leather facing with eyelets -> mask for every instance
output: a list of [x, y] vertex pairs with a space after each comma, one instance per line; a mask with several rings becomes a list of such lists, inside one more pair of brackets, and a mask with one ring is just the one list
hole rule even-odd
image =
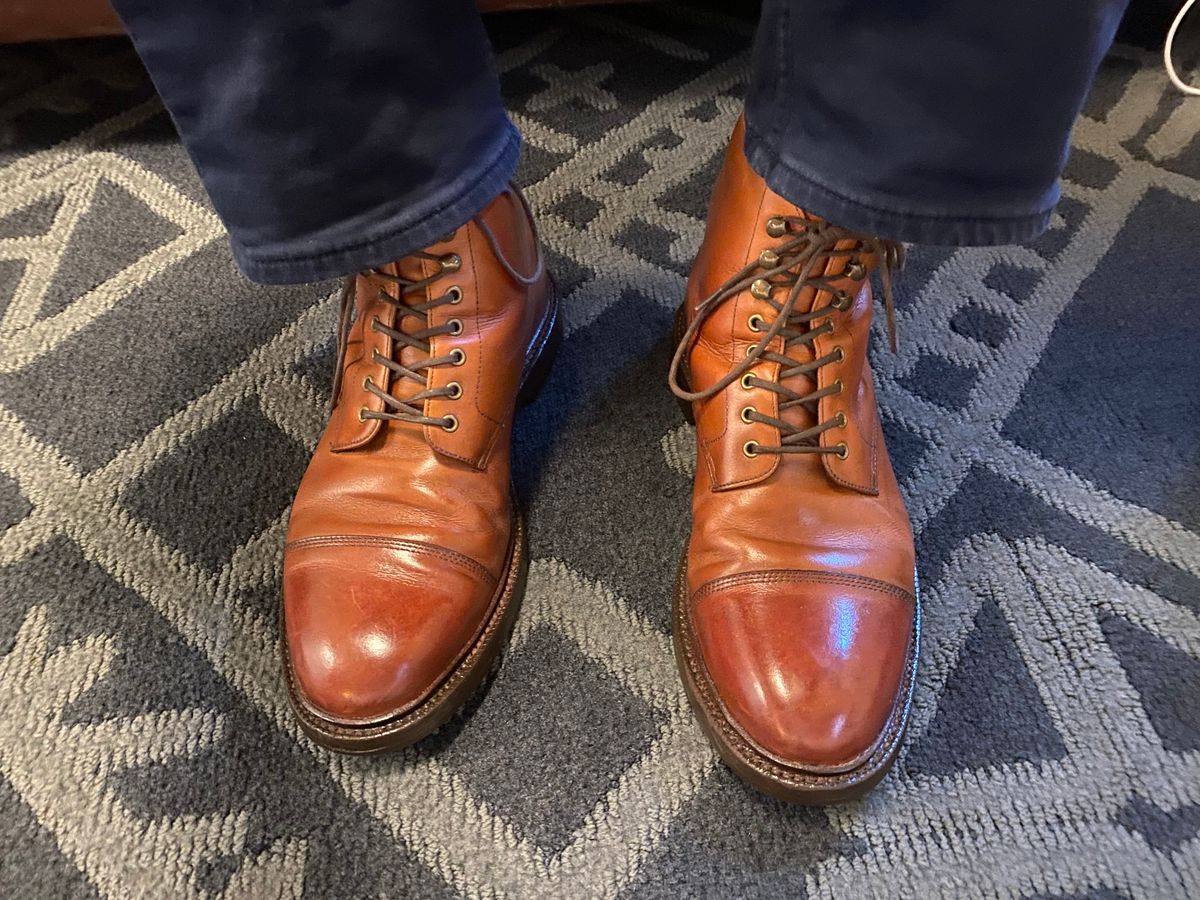
[[[377, 297], [377, 290], [384, 289], [396, 297], [396, 285], [381, 286], [368, 281], [364, 274], [356, 277], [355, 286], [358, 314], [350, 334], [338, 398], [334, 398], [334, 405], [327, 430], [330, 449], [335, 452], [350, 450], [366, 445], [379, 431], [382, 423], [379, 419], [360, 419], [360, 410], [382, 412], [384, 405], [382, 400], [364, 389], [364, 382], [369, 378], [379, 385], [387, 384], [388, 371], [382, 364], [375, 361], [375, 353], [384, 358], [392, 354], [392, 338], [371, 328], [371, 323], [376, 318], [389, 327], [394, 325], [395, 308]], [[380, 268], [390, 274], [399, 274], [395, 263]]]
[[[430, 368], [427, 387], [435, 389], [456, 381], [463, 389], [459, 399], [435, 398], [425, 402], [425, 413], [432, 418], [456, 417], [459, 426], [452, 432], [437, 426], [422, 426], [426, 442], [438, 452], [477, 467], [485, 465], [498, 440], [506, 430], [529, 339], [536, 323], [512, 312], [529, 288], [514, 282], [491, 251], [477, 223], [472, 220], [445, 240], [430, 246], [428, 252], [446, 257], [458, 255], [462, 265], [419, 291], [406, 295], [411, 303], [431, 299], [456, 287], [463, 293], [460, 303], [441, 305], [429, 311], [428, 326], [440, 326], [455, 318], [463, 323], [461, 334], [432, 337], [430, 357], [438, 357], [462, 350], [464, 363]], [[380, 289], [398, 298], [399, 286], [393, 283], [381, 284], [364, 274], [357, 277], [356, 318], [348, 344], [345, 371], [331, 423], [331, 448], [338, 452], [364, 447], [382, 428], [380, 419], [360, 419], [360, 409], [383, 412], [383, 400], [362, 389], [368, 376], [381, 387], [388, 383], [388, 370], [373, 360], [373, 352], [385, 357], [393, 352], [392, 339], [370, 327], [373, 317], [390, 327], [396, 327], [396, 309], [377, 297]], [[502, 194], [483, 214], [491, 225], [505, 233], [511, 264], [521, 272], [531, 272], [537, 265], [536, 239], [532, 232], [512, 225], [525, 212], [517, 200]], [[418, 281], [436, 273], [439, 265], [428, 259], [403, 260], [379, 268], [387, 273]], [[396, 378], [391, 388], [395, 396], [412, 396], [419, 388]], [[408, 364], [417, 359], [418, 351], [405, 347], [399, 361]], [[412, 319], [399, 326], [412, 331]]]
[[[705, 714], [748, 736], [766, 755], [808, 771], [844, 772], [870, 752], [892, 715], [909, 656], [914, 617], [914, 547], [910, 523], [884, 445], [867, 355], [873, 299], [867, 279], [831, 282], [849, 292], [849, 308], [828, 311], [833, 331], [814, 340], [809, 359], [818, 359], [841, 348], [843, 358], [789, 379], [788, 386], [801, 395], [842, 382], [843, 389], [820, 399], [816, 414], [801, 405], [779, 411], [779, 393], [736, 381], [708, 397], [705, 392], [720, 381], [761, 337], [747, 322], [756, 313], [769, 323], [777, 311], [748, 288], [709, 312], [686, 359], [687, 391], [703, 396], [690, 405], [696, 421], [697, 461], [685, 580], [687, 616], [698, 653], [720, 702]], [[768, 235], [766, 225], [773, 215], [814, 219], [771, 191], [749, 166], [742, 151], [743, 126], [738, 123], [715, 189], [705, 237], [688, 281], [684, 325], [691, 322], [699, 305], [780, 238]], [[799, 427], [846, 419], [818, 435], [819, 446], [808, 452], [745, 455], [745, 443], [780, 447], [780, 429], [768, 422], [743, 420], [745, 406]], [[796, 310], [822, 309], [834, 297], [807, 286], [798, 298]], [[761, 359], [751, 371], [765, 382], [779, 378], [780, 364]], [[824, 451], [845, 442], [846, 458]], [[785, 338], [779, 336], [769, 349], [782, 353]], [[878, 261], [865, 256], [862, 261], [869, 270]]]
[[[847, 280], [838, 282], [854, 302], [845, 312], [829, 306], [835, 333], [817, 338], [814, 345], [817, 357], [842, 349], [844, 359], [818, 368], [816, 386], [823, 388], [842, 380], [843, 393], [820, 400], [820, 420], [835, 419], [839, 411], [847, 417], [845, 427], [824, 432], [819, 439], [822, 446], [833, 448], [844, 442], [847, 452], [845, 459], [831, 453], [823, 458], [830, 477], [842, 484], [867, 493], [877, 493], [877, 436], [874, 394], [866, 359], [873, 304], [870, 283]], [[802, 210], [772, 192], [748, 167], [725, 167], [715, 189], [708, 235], [723, 237], [705, 242], [693, 268], [685, 299], [690, 311], [729, 276], [780, 242], [767, 233], [766, 222], [775, 216], [807, 216]], [[753, 483], [772, 474], [779, 458], [770, 454], [746, 455], [746, 444], [779, 445], [779, 431], [768, 423], [744, 421], [743, 412], [748, 406], [773, 417], [779, 417], [779, 395], [746, 387], [739, 381], [718, 395], [699, 404], [695, 413], [707, 436], [698, 449], [716, 490]], [[689, 358], [688, 367], [693, 388], [715, 381], [733, 367], [760, 338], [751, 326], [752, 317], [773, 317], [773, 308], [749, 288], [715, 312]], [[806, 288], [800, 295], [799, 307], [827, 306], [833, 298]], [[765, 359], [752, 369], [754, 375], [767, 381], [779, 378], [780, 365]], [[822, 274], [836, 276], [845, 263], [830, 260]], [[778, 336], [768, 347], [776, 353], [783, 351], [784, 339]], [[732, 430], [743, 438], [732, 445], [722, 438]], [[799, 410], [784, 414], [785, 421], [803, 415]], [[725, 240], [727, 234], [746, 235], [746, 239]]]
[[[435, 305], [423, 316], [401, 316], [379, 293], [400, 299], [401, 285], [364, 274], [355, 280], [357, 317], [349, 333], [337, 403], [293, 501], [283, 564], [284, 623], [288, 657], [300, 703], [327, 722], [355, 727], [391, 720], [420, 703], [452, 669], [487, 622], [498, 585], [505, 582], [514, 532], [510, 459], [512, 422], [521, 380], [543, 344], [553, 308], [545, 272], [523, 284], [495, 259], [499, 251], [520, 275], [541, 272], [536, 236], [524, 205], [514, 193], [500, 195], [471, 222], [426, 251], [435, 258], [407, 257], [377, 270], [410, 283], [427, 279], [439, 259], [458, 254], [462, 267], [402, 296], [409, 307], [443, 296], [451, 286], [462, 288], [462, 302]], [[396, 376], [372, 354], [387, 358], [401, 342], [371, 328], [375, 316], [384, 326], [410, 336], [458, 317], [463, 323], [461, 333], [434, 336], [428, 355], [419, 347], [404, 346], [397, 357], [405, 368], [463, 349], [465, 364], [428, 366], [424, 383]], [[462, 396], [417, 400], [429, 418], [457, 420], [456, 430], [393, 418], [359, 418], [361, 408], [379, 412], [384, 404], [362, 385], [365, 377], [402, 402], [455, 380], [462, 385]], [[479, 223], [496, 239], [494, 251]]]

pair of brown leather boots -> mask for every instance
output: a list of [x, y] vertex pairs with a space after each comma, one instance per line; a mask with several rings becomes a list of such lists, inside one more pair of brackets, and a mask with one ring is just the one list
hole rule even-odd
[[[738, 125], [715, 190], [706, 233], [677, 319], [678, 345], [670, 382], [696, 426], [697, 451], [692, 530], [674, 598], [674, 641], [679, 670], [700, 722], [723, 759], [749, 783], [772, 794], [799, 802], [825, 802], [859, 795], [880, 779], [896, 756], [911, 697], [920, 629], [912, 533], [882, 436], [866, 354], [872, 310], [870, 272], [881, 269], [886, 289], [900, 247], [844, 230], [803, 212], [771, 191], [746, 163]], [[529, 211], [518, 192], [509, 189], [470, 222], [427, 249], [351, 279], [343, 299], [334, 411], [293, 504], [284, 562], [285, 665], [292, 701], [305, 731], [321, 744], [343, 751], [367, 752], [407, 746], [443, 724], [480, 684], [514, 624], [527, 562], [523, 525], [510, 485], [510, 430], [517, 403], [543, 379], [558, 334], [556, 308]]]

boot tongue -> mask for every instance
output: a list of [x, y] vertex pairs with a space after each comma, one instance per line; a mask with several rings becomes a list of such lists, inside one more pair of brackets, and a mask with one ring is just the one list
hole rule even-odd
[[[805, 285], [798, 296], [793, 311], [793, 316], [804, 314], [812, 310], [815, 305], [823, 308], [830, 305], [833, 299], [829, 292]], [[816, 391], [818, 387], [815, 371], [782, 378], [783, 366], [779, 384], [803, 397]], [[796, 404], [780, 412], [780, 418], [799, 428], [808, 428], [817, 424], [817, 415], [804, 404]], [[809, 278], [835, 278], [846, 271], [849, 260], [845, 257], [837, 257], [819, 262], [809, 272]], [[813, 344], [795, 340], [786, 345], [783, 353], [798, 365], [810, 363], [818, 356]], [[835, 246], [835, 250], [852, 250], [856, 245], [856, 241], [840, 241]], [[817, 319], [815, 323], [799, 324], [793, 329], [801, 333], [818, 325], [823, 319]], [[790, 270], [798, 277], [802, 274], [803, 264]], [[870, 267], [874, 260], [863, 257], [860, 262]], [[785, 291], [776, 289], [780, 300], [787, 296]], [[855, 289], [851, 282], [846, 282], [846, 291]], [[804, 214], [806, 218], [818, 221], [815, 216]]]
[[[779, 384], [803, 397], [817, 390], [816, 373], [799, 374], [788, 377], [782, 376], [787, 367], [781, 366]], [[816, 424], [816, 416], [806, 405], [797, 403], [781, 411], [779, 417], [800, 429], [806, 429]], [[808, 364], [816, 358], [813, 344], [796, 340], [785, 343], [783, 353], [797, 365]], [[815, 287], [803, 286], [797, 298], [793, 310], [793, 316], [809, 312], [818, 300], [818, 291]], [[809, 277], [821, 277], [825, 270], [843, 266], [842, 261], [818, 262], [815, 269], [810, 269]], [[810, 326], [802, 323], [791, 327], [784, 323], [789, 329], [802, 333], [808, 330]], [[798, 278], [805, 265], [801, 264], [790, 271]], [[781, 301], [786, 297], [786, 291], [777, 289], [776, 293]], [[821, 296], [819, 302], [823, 305], [829, 302], [828, 296]]]

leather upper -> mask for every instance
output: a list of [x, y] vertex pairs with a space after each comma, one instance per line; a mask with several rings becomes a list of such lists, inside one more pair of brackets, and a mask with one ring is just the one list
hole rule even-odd
[[[356, 319], [349, 332], [334, 409], [293, 502], [284, 559], [284, 620], [289, 659], [300, 694], [316, 713], [331, 721], [359, 724], [397, 715], [416, 705], [437, 687], [485, 625], [506, 568], [512, 533], [510, 470], [511, 425], [527, 356], [548, 312], [548, 283], [544, 274], [528, 286], [515, 279], [493, 251], [488, 234], [516, 273], [534, 273], [541, 259], [526, 208], [514, 194], [500, 194], [477, 218], [426, 251], [430, 256], [459, 262], [418, 292], [403, 292], [401, 284], [360, 273], [354, 286]], [[365, 387], [367, 378], [400, 400], [456, 381], [462, 393], [417, 401], [425, 416], [439, 421], [454, 416], [454, 428], [362, 416], [362, 411], [385, 413], [387, 404]], [[462, 322], [459, 332], [432, 337], [429, 354], [396, 343], [371, 322], [410, 333], [453, 319]], [[410, 367], [424, 358], [449, 356], [463, 350], [462, 362], [426, 368], [423, 385], [395, 377], [378, 359], [391, 357]], [[413, 282], [432, 276], [440, 263], [423, 257], [403, 259], [378, 271]], [[396, 306], [379, 299], [380, 290], [411, 305], [431, 301], [453, 290], [462, 299], [438, 305], [418, 320], [398, 316]]]
[[[831, 288], [846, 290], [846, 310], [833, 309], [831, 291], [804, 288], [795, 309], [830, 308], [813, 326], [829, 320], [834, 330], [816, 339], [806, 358], [841, 356], [807, 375], [794, 375], [784, 383], [799, 395], [830, 387], [815, 416], [801, 404], [782, 409], [779, 394], [736, 380], [713, 396], [693, 403], [698, 448], [687, 571], [690, 619], [705, 668], [730, 720], [767, 754], [796, 767], [820, 772], [857, 765], [881, 734], [898, 694], [913, 623], [914, 551], [910, 524], [885, 448], [866, 354], [873, 308], [869, 279], [841, 279], [833, 260], [823, 271]], [[777, 216], [816, 220], [771, 191], [747, 163], [742, 150], [743, 124], [738, 123], [715, 189], [705, 238], [689, 279], [685, 307], [690, 320], [700, 303], [781, 240], [768, 234], [767, 222]], [[745, 358], [777, 311], [746, 289], [710, 313], [685, 361], [689, 387], [698, 392], [715, 383]], [[818, 435], [821, 448], [844, 446], [844, 453], [747, 453], [747, 447], [780, 447], [781, 431], [770, 423], [744, 419], [746, 407], [803, 429], [829, 421], [841, 422]], [[778, 384], [782, 365], [759, 358], [750, 374]], [[774, 338], [770, 350], [784, 353], [784, 337]], [[762, 316], [757, 333], [750, 324], [751, 316]]]

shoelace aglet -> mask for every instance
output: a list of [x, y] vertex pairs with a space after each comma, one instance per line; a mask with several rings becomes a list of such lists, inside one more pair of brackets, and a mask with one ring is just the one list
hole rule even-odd
[[898, 353], [898, 331], [896, 319], [893, 288], [893, 274], [902, 270], [906, 257], [904, 245], [896, 243], [888, 243], [883, 250], [880, 266], [880, 274], [883, 290], [890, 350], [894, 353]]

